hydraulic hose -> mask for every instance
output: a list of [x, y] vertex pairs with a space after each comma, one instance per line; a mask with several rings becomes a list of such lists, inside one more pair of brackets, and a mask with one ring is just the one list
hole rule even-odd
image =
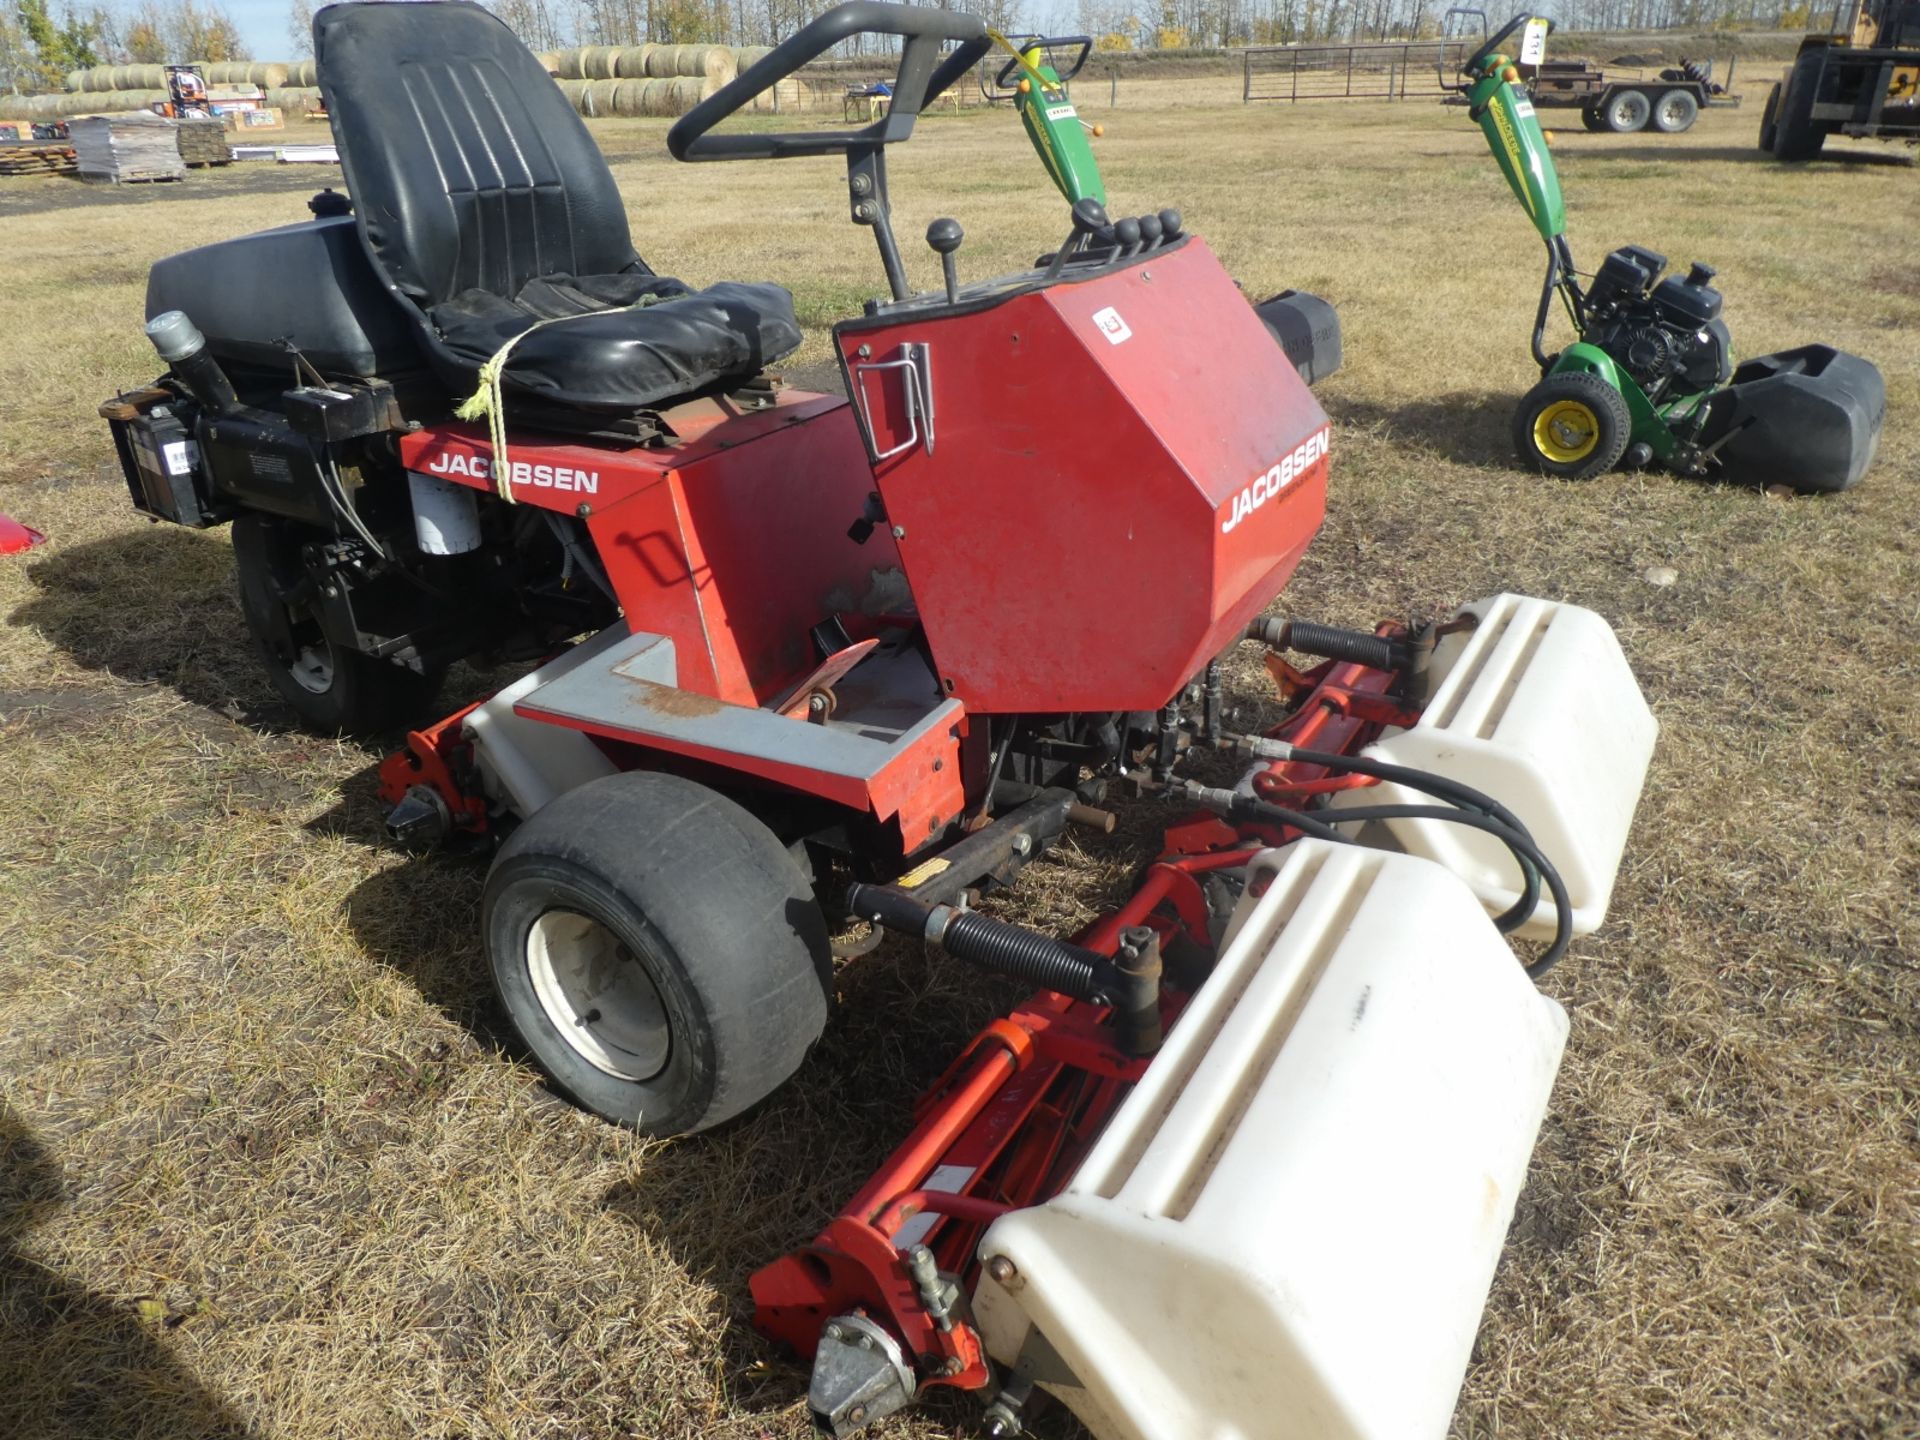
[[1372, 807], [1348, 807], [1322, 812], [1338, 824], [1401, 819], [1441, 821], [1460, 824], [1493, 835], [1511, 851], [1524, 874], [1531, 865], [1544, 880], [1555, 904], [1556, 924], [1554, 939], [1539, 959], [1525, 967], [1529, 977], [1537, 980], [1559, 963], [1572, 939], [1572, 905], [1563, 879], [1529, 836], [1477, 811], [1444, 806], [1385, 805]]
[[[1531, 834], [1519, 817], [1496, 799], [1464, 783], [1429, 772], [1367, 758], [1290, 747], [1288, 758], [1340, 772], [1360, 774], [1395, 783], [1470, 810], [1484, 813], [1531, 842]], [[1530, 918], [1540, 899], [1540, 875], [1531, 865], [1522, 860], [1523, 889], [1519, 901], [1495, 920], [1502, 934], [1510, 933]]]
[[[1284, 825], [1316, 838], [1344, 844], [1359, 843], [1335, 828], [1339, 824], [1400, 819], [1429, 819], [1460, 824], [1491, 834], [1508, 848], [1525, 875], [1533, 876], [1532, 891], [1535, 895], [1542, 877], [1556, 905], [1555, 936], [1541, 957], [1524, 968], [1528, 976], [1536, 981], [1561, 961], [1572, 939], [1572, 906], [1563, 879], [1528, 834], [1478, 810], [1441, 806], [1392, 805], [1330, 809], [1310, 814], [1230, 791], [1187, 783], [1184, 794], [1234, 817]], [[1531, 906], [1519, 917], [1522, 921], [1533, 913]]]

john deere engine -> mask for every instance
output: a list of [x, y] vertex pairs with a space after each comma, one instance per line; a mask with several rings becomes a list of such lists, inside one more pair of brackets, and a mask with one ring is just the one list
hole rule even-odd
[[1681, 393], [1695, 393], [1725, 384], [1732, 372], [1729, 332], [1720, 315], [1723, 297], [1709, 283], [1716, 273], [1713, 267], [1694, 261], [1685, 277], [1661, 276], [1668, 262], [1664, 256], [1640, 246], [1626, 246], [1611, 253], [1603, 263], [1587, 295], [1587, 326], [1582, 338], [1609, 354], [1655, 402], [1676, 379]]

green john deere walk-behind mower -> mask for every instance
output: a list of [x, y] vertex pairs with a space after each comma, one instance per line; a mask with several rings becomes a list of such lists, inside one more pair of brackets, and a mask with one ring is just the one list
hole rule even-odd
[[[1543, 378], [1524, 398], [1514, 417], [1513, 438], [1519, 456], [1542, 473], [1576, 480], [1657, 462], [1678, 473], [1809, 492], [1843, 491], [1859, 480], [1872, 462], [1885, 411], [1885, 383], [1873, 363], [1824, 345], [1808, 345], [1734, 364], [1713, 267], [1695, 262], [1684, 276], [1664, 275], [1666, 257], [1639, 245], [1615, 249], [1583, 288], [1565, 236], [1565, 213], [1559, 179], [1538, 119], [1503, 45], [1522, 31], [1521, 51], [1544, 35], [1548, 22], [1523, 14], [1516, 16], [1463, 63], [1461, 90], [1507, 181], [1547, 246], [1548, 262], [1531, 342]], [[1577, 341], [1550, 355], [1543, 341], [1556, 295], [1575, 329]]]
[[[1093, 40], [1085, 35], [1008, 37], [990, 29], [987, 33], [1007, 58], [983, 63], [980, 80], [983, 94], [991, 102], [1011, 101], [1050, 179], [1072, 208], [1087, 245], [1113, 245], [1123, 250], [1150, 248], [1181, 228], [1182, 220], [1176, 210], [1110, 221], [1106, 216], [1107, 192], [1089, 137], [1100, 137], [1103, 127], [1080, 118], [1068, 88], [1093, 52]], [[1308, 292], [1288, 289], [1254, 305], [1256, 312], [1304, 380], [1311, 386], [1338, 370], [1344, 357], [1338, 316], [1330, 303]]]

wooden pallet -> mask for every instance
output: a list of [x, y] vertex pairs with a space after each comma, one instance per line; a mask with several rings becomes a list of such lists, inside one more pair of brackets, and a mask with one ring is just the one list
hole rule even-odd
[[0, 146], [0, 176], [7, 176], [72, 173], [76, 167], [74, 152], [67, 146], [56, 144], [34, 145], [15, 143]]

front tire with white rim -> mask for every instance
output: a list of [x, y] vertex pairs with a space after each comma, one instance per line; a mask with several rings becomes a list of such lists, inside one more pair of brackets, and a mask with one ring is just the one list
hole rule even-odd
[[825, 1027], [832, 982], [825, 927], [807, 878], [771, 831], [736, 803], [697, 783], [656, 772], [626, 772], [589, 783], [552, 801], [508, 839], [488, 876], [482, 923], [495, 986], [520, 1036], [560, 1092], [595, 1115], [659, 1138], [707, 1129], [747, 1110], [789, 1078]]

